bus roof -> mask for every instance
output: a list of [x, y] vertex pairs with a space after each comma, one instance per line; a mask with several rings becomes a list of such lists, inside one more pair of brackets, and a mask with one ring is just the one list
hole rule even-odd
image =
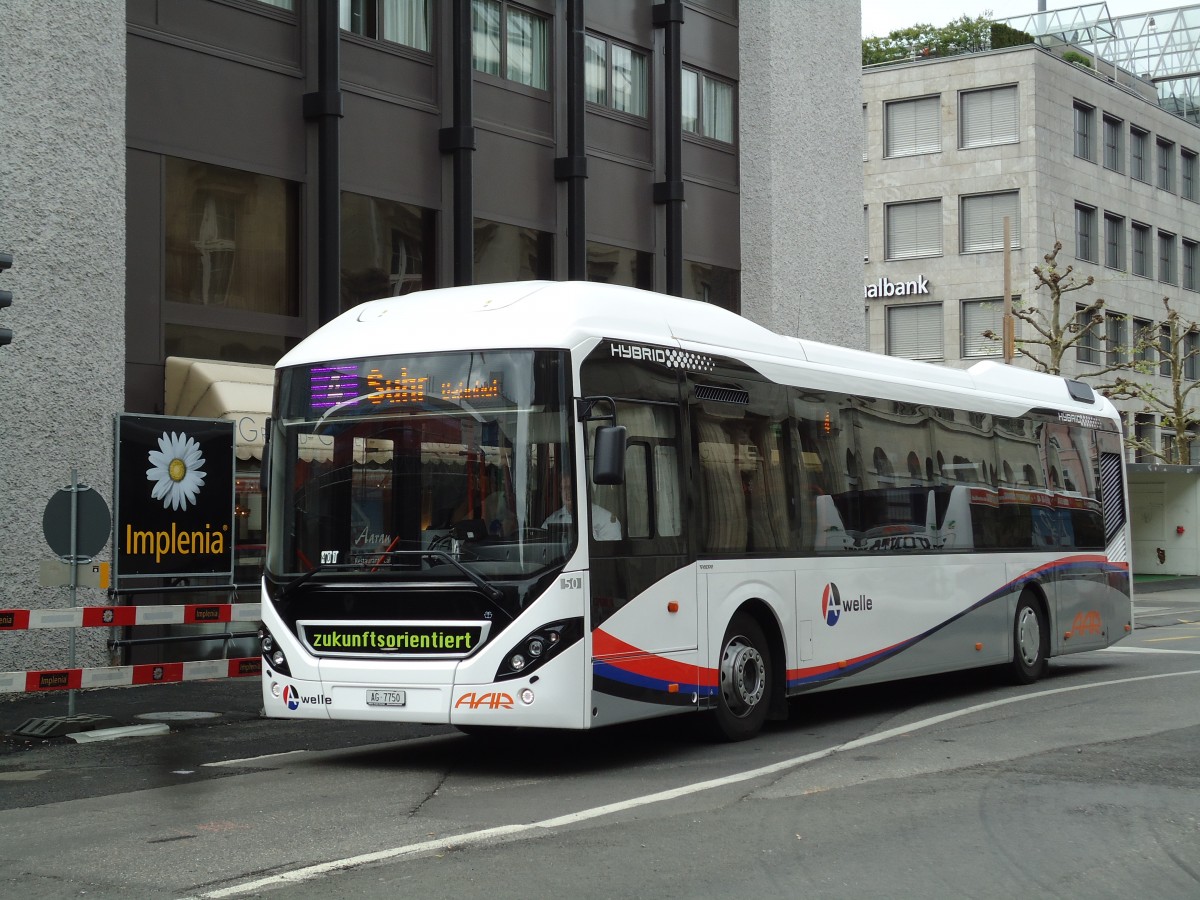
[[371, 301], [352, 308], [306, 338], [279, 361], [278, 368], [340, 359], [414, 353], [493, 349], [583, 349], [603, 338], [661, 346], [677, 346], [741, 360], [781, 384], [800, 384], [819, 372], [848, 392], [868, 393], [886, 383], [890, 389], [879, 393], [898, 399], [933, 403], [929, 390], [955, 394], [986, 394], [1020, 408], [1042, 405], [1116, 419], [1117, 412], [1108, 399], [1096, 394], [1092, 403], [1072, 398], [1066, 379], [986, 360], [964, 370], [778, 335], [743, 317], [713, 305], [624, 286], [574, 281], [523, 281], [438, 289]]

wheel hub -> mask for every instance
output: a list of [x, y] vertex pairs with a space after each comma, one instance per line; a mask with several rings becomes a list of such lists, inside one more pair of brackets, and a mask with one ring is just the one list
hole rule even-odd
[[1040, 656], [1041, 648], [1040, 628], [1037, 614], [1033, 609], [1026, 607], [1022, 612], [1017, 628], [1019, 646], [1018, 650], [1025, 663], [1029, 666], [1036, 664]]
[[729, 710], [739, 717], [747, 715], [762, 699], [766, 688], [766, 667], [761, 653], [741, 636], [730, 639], [723, 653], [720, 672], [722, 693]]

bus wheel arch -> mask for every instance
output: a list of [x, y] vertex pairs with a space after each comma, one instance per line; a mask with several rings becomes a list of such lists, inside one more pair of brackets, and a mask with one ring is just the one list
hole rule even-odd
[[751, 601], [742, 605], [730, 620], [717, 651], [718, 689], [712, 720], [717, 736], [728, 741], [745, 740], [757, 734], [768, 717], [786, 717], [786, 701], [783, 676], [784, 649], [778, 626], [768, 608], [759, 601]]
[[1050, 622], [1048, 602], [1042, 590], [1035, 585], [1027, 585], [1022, 591], [1017, 602], [1012, 625], [1012, 657], [1009, 667], [1009, 674], [1012, 680], [1019, 684], [1032, 684], [1045, 675], [1048, 669], [1048, 661], [1050, 650]]

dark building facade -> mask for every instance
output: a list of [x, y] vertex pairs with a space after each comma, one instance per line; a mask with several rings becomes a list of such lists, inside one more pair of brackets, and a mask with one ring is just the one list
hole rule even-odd
[[[363, 300], [443, 286], [534, 278], [602, 280], [667, 291], [738, 310], [739, 212], [736, 100], [738, 33], [734, 0], [655, 4], [640, 0], [533, 0], [519, 5], [499, 0], [356, 0], [334, 3], [240, 0], [130, 0], [128, 13], [126, 408], [162, 412], [165, 358], [174, 356], [269, 364], [317, 325]], [[683, 79], [669, 100], [668, 81]]]

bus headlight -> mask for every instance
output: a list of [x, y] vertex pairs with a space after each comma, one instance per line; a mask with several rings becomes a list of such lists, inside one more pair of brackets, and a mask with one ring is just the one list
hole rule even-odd
[[269, 666], [282, 675], [291, 675], [290, 670], [284, 653], [275, 643], [273, 637], [266, 628], [262, 627], [259, 631], [261, 653], [265, 664]]
[[583, 618], [574, 618], [545, 624], [516, 642], [505, 656], [505, 660], [498, 670], [495, 680], [502, 680], [528, 674], [556, 655], [564, 648], [581, 639], [583, 635]]

